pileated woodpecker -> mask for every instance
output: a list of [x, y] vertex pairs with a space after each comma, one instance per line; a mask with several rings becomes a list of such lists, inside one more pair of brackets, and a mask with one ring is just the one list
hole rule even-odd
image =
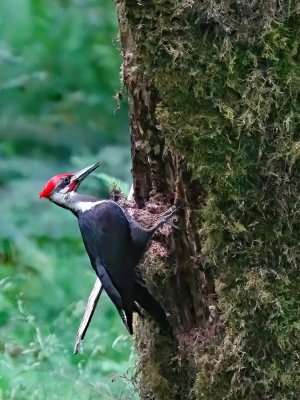
[[76, 191], [83, 180], [98, 167], [99, 162], [74, 174], [60, 174], [51, 178], [44, 187], [39, 196], [48, 199], [59, 206], [69, 210], [77, 217], [84, 244], [92, 266], [111, 300], [117, 309], [129, 333], [133, 334], [132, 323], [132, 316], [134, 311], [141, 315], [138, 305], [142, 307], [160, 326], [164, 332], [169, 331], [169, 325], [164, 311], [160, 305], [149, 292], [141, 275], [138, 265], [149, 241], [154, 232], [165, 223], [175, 227], [169, 221], [177, 209], [164, 214], [162, 219], [150, 229], [143, 228], [120, 206], [112, 200], [101, 200], [95, 197], [77, 194]]

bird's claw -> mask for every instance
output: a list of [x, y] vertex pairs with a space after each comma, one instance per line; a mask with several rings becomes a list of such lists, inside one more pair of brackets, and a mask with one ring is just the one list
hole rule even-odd
[[170, 226], [175, 229], [180, 230], [180, 228], [176, 225], [175, 225], [168, 220], [178, 211], [178, 210], [182, 208], [182, 206], [180, 206], [175, 209], [168, 210], [162, 215], [164, 223], [168, 224]]
[[175, 229], [180, 230], [180, 228], [175, 225], [171, 222], [169, 221], [170, 219], [182, 206], [180, 206], [175, 209], [171, 210], [167, 210], [162, 216], [158, 223], [157, 223], [151, 228], [148, 231], [151, 235], [158, 229], [166, 223]]
[[180, 206], [176, 208], [172, 210], [172, 209], [167, 210], [162, 216], [165, 220], [169, 219], [172, 216], [180, 209], [183, 207], [181, 206]]
[[173, 229], [180, 230], [180, 228], [176, 225], [168, 221], [166, 221], [164, 222], [173, 228]]

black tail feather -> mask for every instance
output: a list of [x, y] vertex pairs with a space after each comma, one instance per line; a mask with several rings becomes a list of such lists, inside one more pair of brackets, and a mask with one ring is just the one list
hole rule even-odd
[[138, 282], [135, 282], [135, 301], [156, 321], [164, 332], [170, 332], [170, 326], [167, 320], [166, 315], [159, 303], [155, 300], [146, 287]]
[[128, 330], [131, 335], [133, 334], [133, 329], [132, 325], [133, 321], [133, 314], [132, 310], [130, 311], [125, 310], [126, 319], [127, 325]]
[[133, 309], [133, 311], [137, 313], [143, 320], [144, 318], [144, 316], [137, 304], [138, 303], [134, 302]]

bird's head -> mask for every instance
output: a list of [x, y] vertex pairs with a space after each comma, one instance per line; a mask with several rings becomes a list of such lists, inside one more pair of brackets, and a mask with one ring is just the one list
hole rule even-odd
[[46, 184], [42, 190], [39, 195], [40, 198], [46, 198], [58, 204], [64, 204], [72, 194], [74, 194], [78, 188], [81, 182], [92, 172], [99, 166], [99, 162], [95, 164], [85, 168], [74, 174], [59, 174], [51, 178]]

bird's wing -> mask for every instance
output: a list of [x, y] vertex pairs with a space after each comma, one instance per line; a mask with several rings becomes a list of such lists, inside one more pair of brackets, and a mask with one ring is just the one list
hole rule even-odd
[[116, 307], [123, 322], [130, 334], [134, 333], [133, 332], [132, 325], [132, 318], [128, 318], [125, 310], [126, 318], [125, 318], [123, 309], [126, 309], [123, 304], [123, 302], [119, 292], [115, 287], [108, 274], [105, 268], [101, 263], [99, 259], [96, 262], [96, 273], [102, 284], [104, 289], [115, 306]]
[[132, 313], [134, 298], [134, 247], [130, 233], [129, 223], [123, 211], [117, 204], [112, 201], [106, 201], [100, 203], [90, 210], [85, 212], [78, 217], [81, 232], [86, 249], [92, 264], [97, 273], [96, 264], [98, 263], [103, 266], [112, 283], [120, 295], [127, 318], [128, 326], [132, 317]]

